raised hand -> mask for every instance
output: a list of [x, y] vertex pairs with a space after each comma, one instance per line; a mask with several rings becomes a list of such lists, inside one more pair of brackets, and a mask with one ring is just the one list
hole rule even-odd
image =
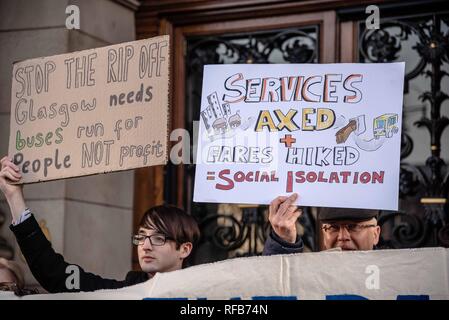
[[302, 210], [300, 209], [294, 204], [298, 196], [296, 192], [288, 197], [286, 196], [280, 196], [274, 199], [271, 203], [269, 209], [269, 220], [274, 231], [277, 235], [287, 242], [294, 243], [296, 242], [297, 233], [296, 224], [297, 219], [301, 216]]
[[5, 156], [0, 161], [1, 166], [0, 175], [0, 189], [4, 195], [10, 207], [12, 215], [14, 220], [20, 216], [20, 215], [26, 208], [23, 196], [22, 185], [14, 184], [10, 182], [19, 182], [22, 177], [17, 166], [13, 163], [9, 157]]

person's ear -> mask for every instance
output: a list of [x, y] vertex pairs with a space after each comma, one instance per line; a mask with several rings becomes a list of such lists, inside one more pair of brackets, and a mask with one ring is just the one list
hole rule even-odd
[[378, 244], [380, 238], [380, 234], [381, 230], [380, 226], [376, 226], [374, 232], [373, 237], [374, 235], [374, 243], [373, 241], [374, 246]]
[[180, 257], [184, 259], [188, 257], [190, 254], [192, 250], [193, 246], [191, 242], [186, 242], [181, 244], [179, 249], [180, 253]]

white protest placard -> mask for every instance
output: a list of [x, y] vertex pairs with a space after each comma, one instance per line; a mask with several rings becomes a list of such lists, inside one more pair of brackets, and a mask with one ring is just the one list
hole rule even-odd
[[244, 65], [207, 65], [204, 70], [195, 180], [194, 201], [203, 202], [268, 204], [277, 196], [295, 192], [299, 194], [298, 203], [305, 206], [342, 207], [398, 210], [398, 199], [404, 69], [404, 63], [374, 64], [332, 64]]
[[167, 160], [168, 114], [169, 36], [159, 37], [71, 53], [16, 62], [13, 67], [9, 154], [19, 167], [23, 177], [22, 182], [27, 183], [124, 170], [147, 166], [165, 164]]

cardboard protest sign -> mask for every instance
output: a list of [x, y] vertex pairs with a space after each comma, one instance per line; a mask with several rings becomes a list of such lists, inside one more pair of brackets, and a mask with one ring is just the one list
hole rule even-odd
[[344, 207], [398, 210], [398, 196], [403, 92], [404, 63], [385, 64], [329, 64], [247, 65], [207, 65], [204, 69], [195, 181], [194, 201], [201, 202], [268, 204], [277, 196], [295, 192], [299, 194], [298, 203], [305, 206]]
[[215, 263], [200, 265], [168, 273], [158, 273], [150, 280], [141, 284], [117, 290], [102, 290], [90, 293], [79, 293], [27, 296], [26, 299], [156, 299], [160, 298], [217, 299], [288, 299], [292, 300], [325, 299], [329, 300], [344, 299], [390, 299], [394, 300], [407, 299], [449, 299], [449, 249], [439, 248], [423, 248], [419, 249], [326, 252], [231, 259]]
[[167, 160], [168, 115], [169, 51], [169, 36], [159, 37], [71, 53], [22, 61], [14, 64], [13, 68], [9, 155], [14, 157], [14, 161], [20, 168], [24, 183], [50, 180], [137, 168], [147, 166], [165, 164]]

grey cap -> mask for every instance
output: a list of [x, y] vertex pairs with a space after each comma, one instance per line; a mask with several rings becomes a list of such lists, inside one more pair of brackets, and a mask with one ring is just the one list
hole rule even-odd
[[321, 222], [328, 221], [345, 220], [360, 221], [364, 221], [369, 220], [373, 218], [378, 218], [379, 210], [364, 209], [342, 208], [320, 208], [318, 214], [318, 220], [323, 221]]

